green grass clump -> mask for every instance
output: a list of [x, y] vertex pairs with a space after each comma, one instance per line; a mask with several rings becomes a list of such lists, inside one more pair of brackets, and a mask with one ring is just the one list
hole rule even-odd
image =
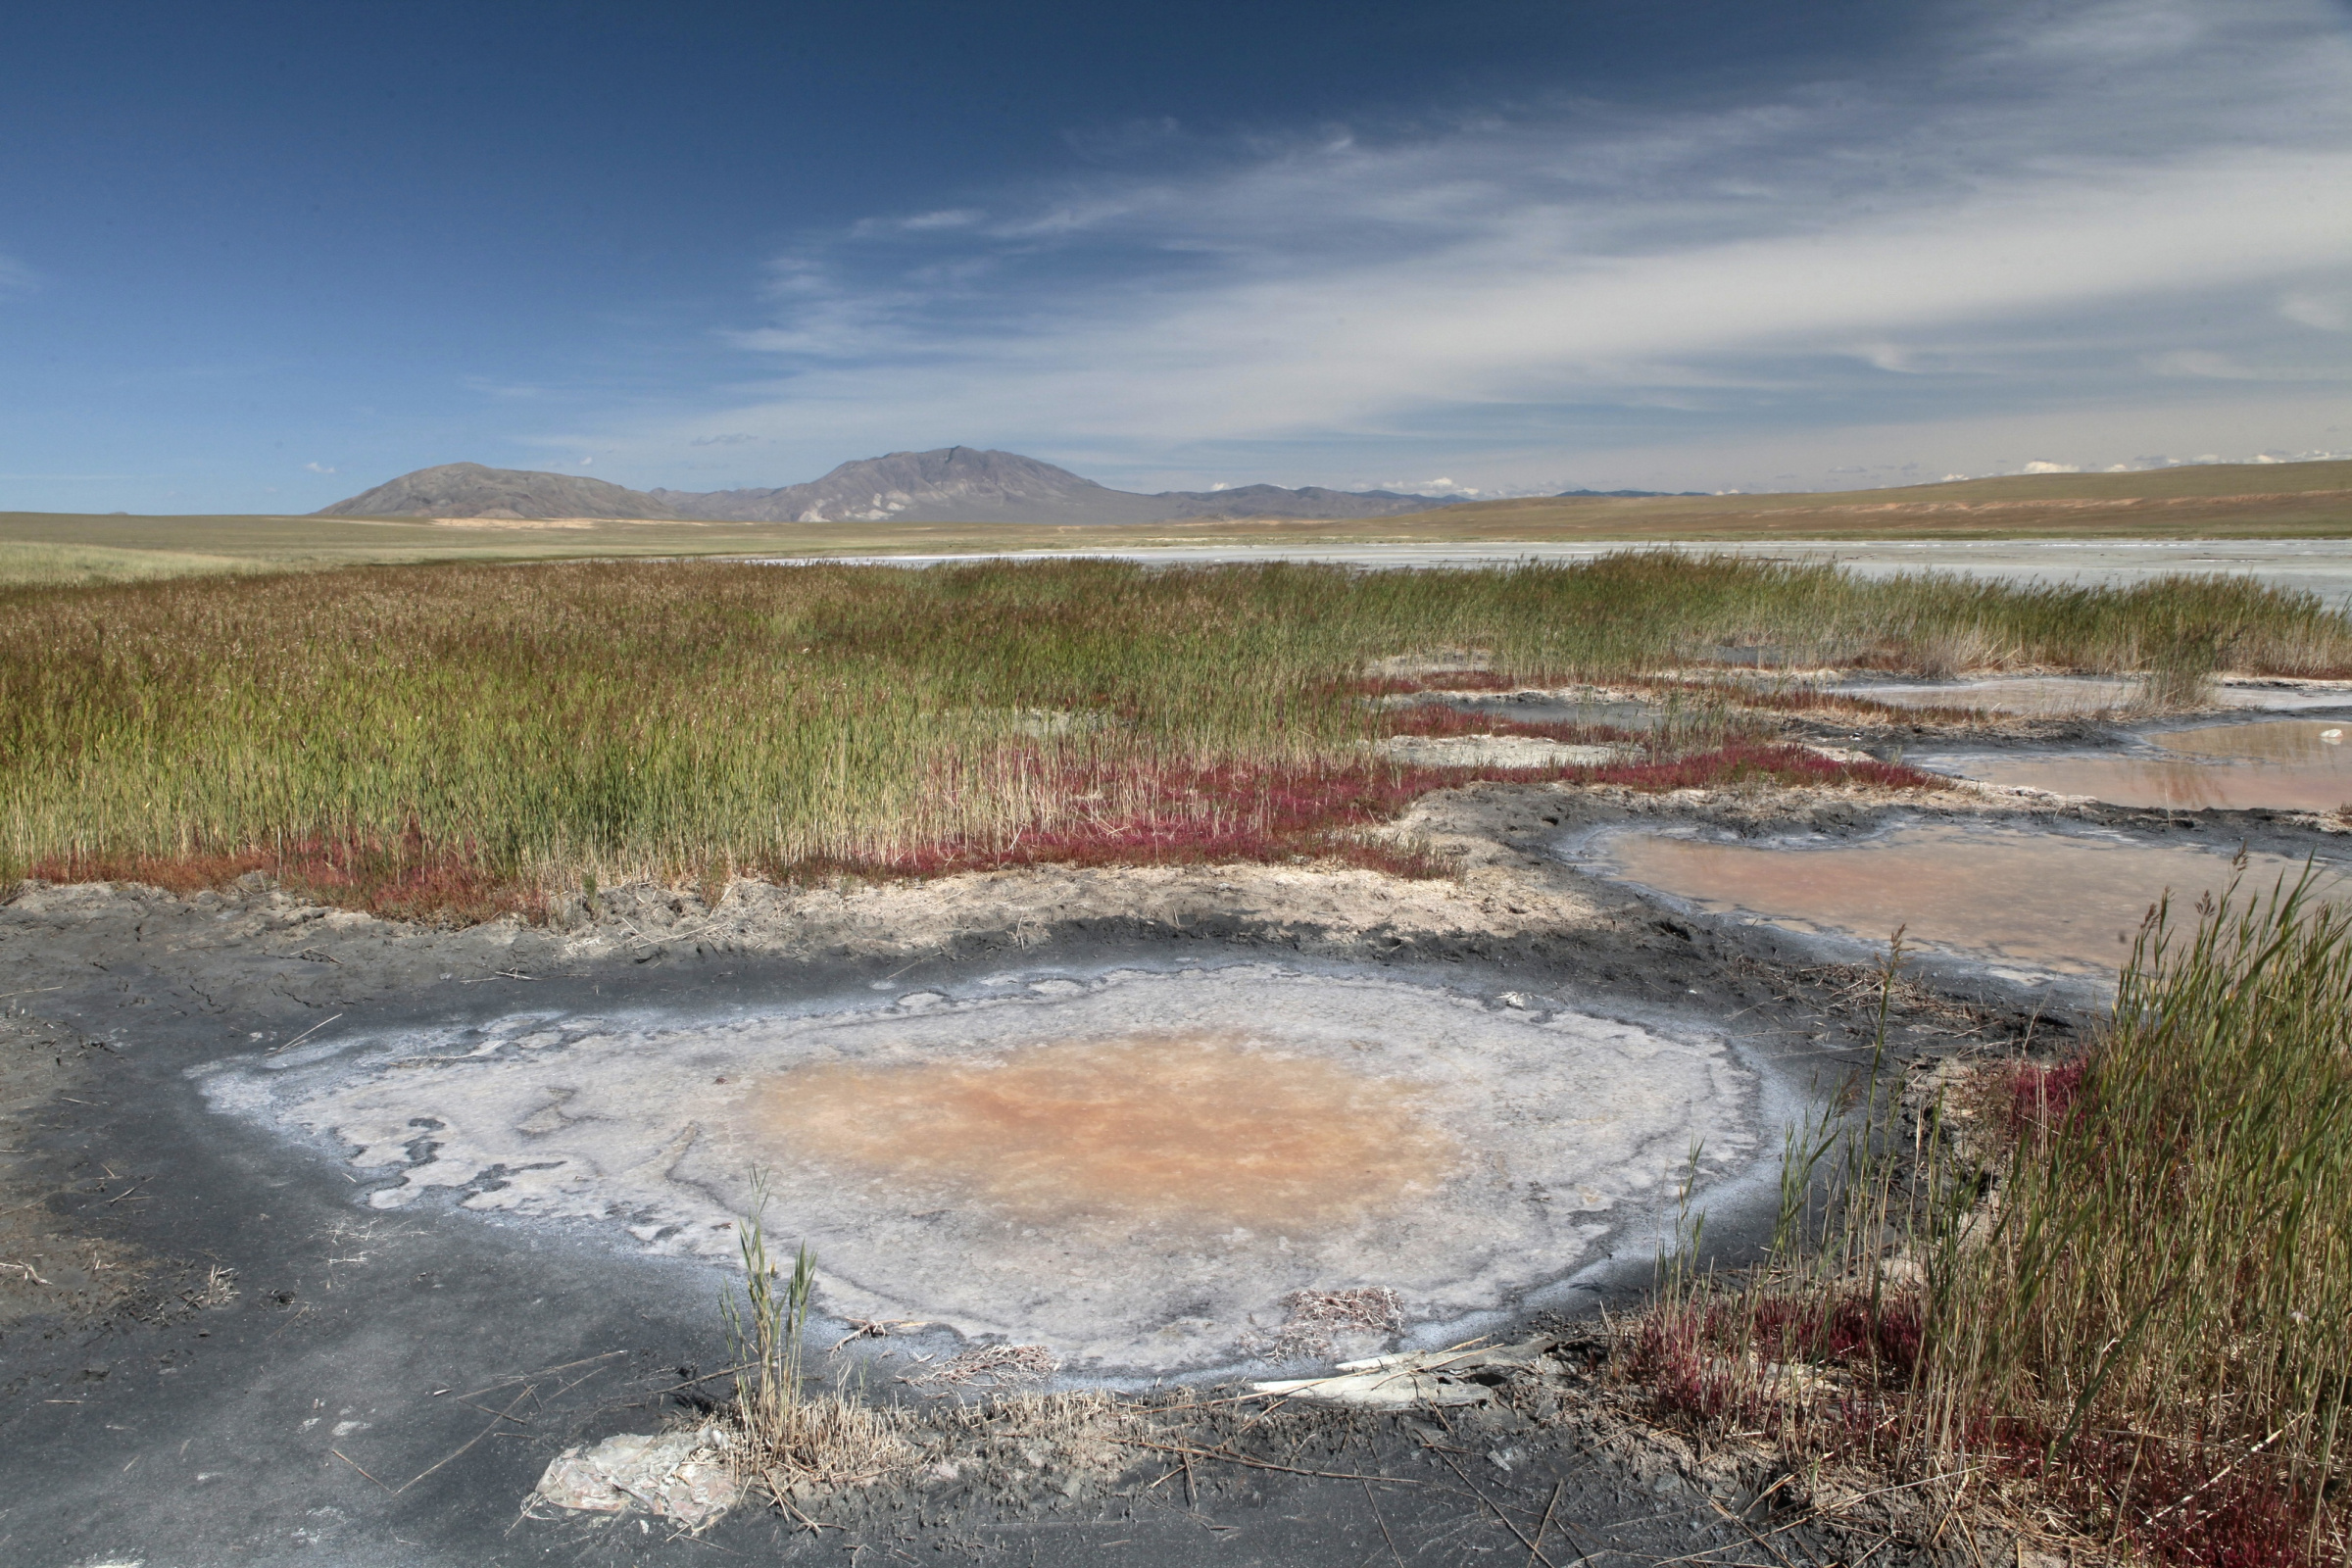
[[[1801, 661], [1939, 666], [1955, 658], [2092, 669], [2140, 668], [2190, 641], [2241, 667], [2295, 674], [2352, 667], [2352, 627], [2312, 599], [2234, 581], [2185, 579], [2126, 591], [2011, 588], [1931, 577], [1865, 582], [1829, 568], [1632, 553], [1583, 565], [1364, 573], [1299, 564], [1157, 569], [1103, 560], [899, 568], [676, 563], [411, 566], [0, 592], [0, 874], [198, 876], [298, 866], [314, 889], [390, 888], [389, 912], [514, 906], [530, 888], [645, 874], [716, 878], [736, 869], [964, 863], [1101, 832], [1149, 858], [1221, 844], [1253, 855], [1285, 834], [1311, 832], [1296, 802], [1387, 802], [1406, 770], [1368, 763], [1363, 746], [1391, 721], [1361, 698], [1374, 660], [1467, 647], [1511, 680], [1619, 679], [1705, 661], [1727, 644], [1768, 644]], [[1149, 819], [1169, 829], [1121, 840], [1117, 824]]]
[[2021, 1099], [2025, 1125], [1994, 1214], [1949, 1234], [1935, 1266], [1923, 1378], [1936, 1446], [1950, 1452], [2036, 1438], [2044, 1460], [2108, 1485], [2092, 1501], [2118, 1531], [2178, 1561], [2230, 1560], [2223, 1548], [2241, 1542], [2264, 1561], [2340, 1558], [2347, 1378], [2352, 1375], [2352, 910], [2312, 902], [2305, 883], [2206, 906], [2185, 934], [2162, 910], [2145, 930], [2120, 987], [2113, 1021], [2053, 1096], [2036, 1080]]
[[[1954, 1510], [1967, 1491], [2021, 1499], [2075, 1538], [2120, 1545], [2157, 1563], [2225, 1568], [2352, 1562], [2352, 1477], [2343, 1419], [2352, 1389], [2352, 909], [2313, 901], [2309, 874], [2297, 885], [2205, 902], [2185, 930], [2160, 905], [2136, 943], [2110, 1018], [2072, 1059], [1989, 1063], [1905, 1125], [1880, 1068], [1900, 943], [1880, 981], [1881, 1049], [1843, 1130], [1833, 1112], [1790, 1134], [1780, 1223], [1768, 1264], [1725, 1277], [1669, 1275], [1670, 1290], [1628, 1333], [1619, 1367], [1662, 1414], [1720, 1438], [1769, 1436], [1798, 1464], [1865, 1456]], [[1958, 1110], [1973, 1133], [1957, 1148], [1943, 1138]]]

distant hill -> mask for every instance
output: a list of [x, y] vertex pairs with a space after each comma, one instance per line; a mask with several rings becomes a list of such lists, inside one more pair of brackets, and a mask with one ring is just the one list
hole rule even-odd
[[1140, 523], [1198, 518], [1341, 519], [1394, 515], [1450, 506], [1455, 498], [1256, 485], [1217, 491], [1140, 494], [1110, 489], [1054, 465], [1008, 452], [957, 447], [844, 463], [818, 480], [801, 485], [696, 493], [665, 489], [640, 492], [595, 479], [463, 464], [421, 469], [321, 510], [318, 515], [527, 518], [587, 517], [763, 522], [922, 521], [931, 522]]
[[316, 516], [408, 516], [534, 519], [576, 517], [672, 519], [679, 515], [650, 496], [603, 480], [545, 472], [492, 468], [478, 464], [463, 463], [418, 469], [320, 510]]
[[1057, 466], [1012, 453], [955, 447], [845, 463], [813, 482], [769, 489], [744, 489], [700, 493], [657, 489], [649, 497], [682, 515], [716, 520], [785, 522], [913, 520], [961, 522], [1002, 521], [1144, 522], [1169, 516], [1149, 498], [1109, 489]]

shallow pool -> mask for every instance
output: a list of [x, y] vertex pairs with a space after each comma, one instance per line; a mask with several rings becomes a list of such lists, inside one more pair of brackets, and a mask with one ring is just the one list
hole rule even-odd
[[2276, 719], [2212, 725], [2150, 734], [2127, 751], [2057, 754], [1962, 754], [1918, 760], [1921, 765], [1982, 781], [2090, 797], [2117, 805], [2136, 808], [2335, 810], [2352, 802], [2352, 726], [2338, 719]]
[[[2233, 873], [2230, 857], [2190, 845], [2149, 845], [2118, 835], [2051, 833], [1989, 825], [1913, 822], [1862, 839], [1800, 838], [1735, 840], [1689, 833], [1627, 829], [1600, 834], [1586, 845], [1587, 864], [1603, 874], [1660, 892], [1701, 909], [1882, 946], [1899, 926], [1914, 947], [2050, 973], [2099, 975], [2120, 971], [2147, 909], [2169, 892], [2179, 911], [2228, 885]], [[2242, 885], [2267, 890], [2279, 876], [2294, 877], [2303, 862], [2277, 855], [2249, 856]]]

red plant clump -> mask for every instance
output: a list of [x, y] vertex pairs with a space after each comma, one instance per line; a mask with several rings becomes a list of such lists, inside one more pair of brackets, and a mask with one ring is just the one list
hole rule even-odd
[[1924, 1304], [1911, 1295], [1855, 1293], [1817, 1297], [1732, 1298], [1667, 1306], [1649, 1314], [1636, 1335], [1624, 1368], [1644, 1391], [1658, 1413], [1772, 1430], [1795, 1414], [1795, 1407], [1777, 1396], [1782, 1366], [1828, 1366], [1867, 1377], [1855, 1392], [1826, 1407], [1869, 1424], [1877, 1420], [1876, 1391], [1907, 1388], [1914, 1377], [1925, 1338]]
[[2007, 1069], [2006, 1094], [2003, 1104], [2009, 1131], [2018, 1135], [2046, 1133], [2065, 1123], [2078, 1112], [2083, 1089], [2086, 1059], [2079, 1055], [2055, 1063], [2016, 1062]]
[[1857, 783], [1901, 789], [1932, 789], [1947, 787], [1949, 780], [1901, 764], [1869, 760], [1845, 762], [1801, 746], [1737, 741], [1708, 752], [1657, 761], [1619, 763], [1578, 771], [1579, 782], [1615, 784], [1645, 791], [1703, 788], [1752, 782], [1767, 782], [1788, 785], [1830, 785]]
[[[1101, 763], [1061, 770], [1049, 793], [1072, 807], [1056, 824], [1023, 829], [1006, 842], [941, 840], [865, 857], [822, 856], [788, 860], [750, 858], [765, 874], [802, 879], [838, 873], [906, 878], [1045, 862], [1082, 866], [1323, 860], [1412, 878], [1447, 875], [1450, 862], [1420, 850], [1368, 837], [1363, 829], [1395, 820], [1431, 792], [1472, 783], [1549, 779], [1655, 791], [1750, 783], [1817, 785], [1856, 782], [1895, 788], [1932, 787], [1939, 781], [1908, 768], [1877, 762], [1840, 762], [1802, 748], [1741, 742], [1684, 758], [1584, 766], [1404, 766], [1365, 760], [1335, 767]], [[298, 895], [386, 917], [474, 923], [508, 913], [544, 919], [548, 895], [534, 880], [494, 860], [469, 840], [430, 837], [414, 824], [399, 835], [340, 834], [288, 841], [277, 848], [165, 856], [139, 853], [80, 853], [45, 858], [27, 870], [45, 881], [131, 880], [186, 895], [259, 870]], [[1517, 732], [1543, 734], [1552, 727], [1529, 725]]]
[[1758, 1301], [1748, 1316], [1759, 1347], [1780, 1361], [1806, 1360], [1843, 1365], [1867, 1365], [1879, 1369], [1883, 1378], [1908, 1383], [1918, 1364], [1925, 1334], [1925, 1311], [1919, 1299], [1906, 1295], [1883, 1295], [1875, 1301], [1865, 1293], [1838, 1295], [1826, 1299], [1774, 1298]]
[[2288, 1568], [2339, 1559], [2325, 1550], [2316, 1558], [2309, 1549], [2313, 1497], [2266, 1455], [2217, 1452], [2205, 1446], [2119, 1433], [2084, 1431], [2050, 1459], [2050, 1433], [2010, 1422], [1983, 1447], [2008, 1456], [2005, 1468], [2070, 1500], [2082, 1516], [2110, 1519], [2114, 1534], [2147, 1561], [2179, 1568]]
[[1338, 767], [1252, 768], [1234, 765], [1071, 769], [1056, 789], [1064, 800], [1118, 798], [1130, 803], [1122, 813], [1085, 816], [1075, 824], [1024, 830], [1003, 845], [945, 840], [867, 859], [816, 858], [762, 869], [800, 876], [838, 874], [924, 876], [1022, 864], [1165, 864], [1333, 859], [1406, 876], [1446, 875], [1446, 863], [1415, 851], [1363, 838], [1360, 829], [1395, 819], [1430, 792], [1476, 782], [1525, 782], [1541, 778], [1656, 790], [1759, 782], [1794, 784], [1869, 783], [1891, 787], [1935, 787], [1940, 780], [1892, 763], [1842, 763], [1802, 748], [1740, 743], [1670, 761], [1519, 767], [1353, 764]]
[[[1848, 1292], [1815, 1297], [1724, 1298], [1665, 1303], [1645, 1316], [1620, 1353], [1619, 1372], [1642, 1392], [1658, 1416], [1781, 1435], [1801, 1421], [1817, 1438], [1826, 1426], [1867, 1449], [1904, 1424], [1903, 1407], [1916, 1394], [1926, 1336], [1926, 1304], [1916, 1294]], [[1962, 1421], [1961, 1445], [2007, 1474], [2036, 1486], [2081, 1519], [2107, 1520], [2106, 1532], [2165, 1568], [2304, 1568], [2340, 1558], [2308, 1549], [2315, 1498], [2284, 1465], [2266, 1455], [2092, 1427], [2070, 1435], [2035, 1419], [1981, 1414]], [[1843, 1374], [1838, 1389], [1817, 1399], [1791, 1398], [1785, 1367], [1833, 1367]]]
[[112, 881], [141, 883], [184, 896], [228, 884], [249, 873], [261, 872], [288, 891], [320, 903], [385, 917], [470, 925], [513, 912], [536, 921], [546, 915], [545, 892], [527, 881], [488, 865], [470, 846], [434, 846], [413, 825], [405, 834], [389, 838], [357, 834], [294, 841], [278, 849], [172, 856], [75, 853], [44, 858], [27, 868], [31, 878], [53, 882]]

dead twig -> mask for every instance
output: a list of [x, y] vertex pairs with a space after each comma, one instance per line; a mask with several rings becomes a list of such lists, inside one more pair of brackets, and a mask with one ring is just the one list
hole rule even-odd
[[1564, 1481], [1555, 1481], [1554, 1489], [1539, 1521], [1539, 1527], [1531, 1546], [1529, 1563], [1532, 1567], [1537, 1559], [1537, 1553], [1547, 1530], [1560, 1494], [1564, 1487]]
[[1378, 1509], [1376, 1500], [1368, 1483], [1363, 1485], [1368, 1506], [1392, 1554], [1393, 1560], [1401, 1568], [1403, 1561], [1383, 1517]]
[[394, 1491], [338, 1449], [330, 1447], [330, 1452], [364, 1477], [389, 1493]]
[[123, 1192], [109, 1200], [104, 1206], [110, 1206], [131, 1196], [147, 1183], [153, 1179], [152, 1175], [140, 1178]]
[[312, 1035], [347, 1015], [339, 1012], [312, 1026], [282, 1045], [270, 1048], [267, 1054], [274, 1054], [290, 1049], [308, 1039]]
[[396, 1495], [403, 1493], [464, 1454], [491, 1433], [503, 1420], [514, 1419], [513, 1411], [535, 1392], [535, 1386], [526, 1386], [510, 1404], [507, 1410], [499, 1413], [478, 1433], [456, 1450], [394, 1491]]
[[593, 1356], [537, 1370], [531, 1373], [515, 1375], [459, 1396], [460, 1399], [470, 1399], [507, 1387], [533, 1379], [545, 1378], [557, 1373], [628, 1353], [626, 1349], [617, 1349]]
[[2152, 1526], [2227, 1477], [2244, 1463], [2257, 1455], [2291, 1429], [2292, 1423], [2276, 1430], [2242, 1455], [2197, 1487], [2148, 1518], [2147, 1523]]
[[1441, 1459], [1457, 1477], [1471, 1494], [1496, 1517], [1529, 1551], [1531, 1563], [1541, 1563], [1544, 1568], [1557, 1568], [1543, 1551], [1537, 1541], [1530, 1538], [1503, 1510], [1485, 1494], [1449, 1457]]

